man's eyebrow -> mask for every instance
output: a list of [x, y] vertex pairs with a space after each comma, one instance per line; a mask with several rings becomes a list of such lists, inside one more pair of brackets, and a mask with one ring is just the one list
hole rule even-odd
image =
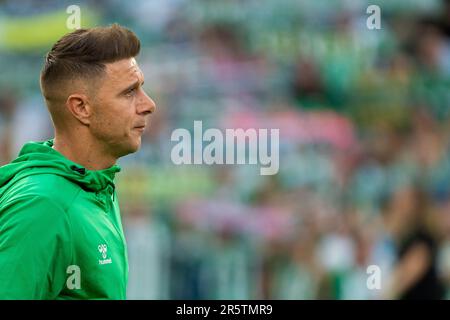
[[142, 83], [138, 80], [136, 81], [132, 84], [120, 92], [119, 95], [123, 94], [131, 90], [132, 89], [139, 87], [141, 84], [141, 87], [144, 83], [144, 81], [142, 81]]

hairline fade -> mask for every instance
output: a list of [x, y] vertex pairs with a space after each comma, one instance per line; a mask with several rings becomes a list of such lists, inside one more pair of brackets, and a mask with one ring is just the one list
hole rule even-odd
[[111, 26], [105, 27], [97, 27], [86, 29], [79, 29], [65, 35], [55, 43], [51, 49], [46, 55], [44, 65], [41, 71], [40, 78], [41, 91], [45, 99], [49, 101], [55, 98], [55, 94], [61, 94], [61, 89], [66, 88], [69, 83], [76, 80], [88, 81], [97, 80], [104, 76], [106, 68], [105, 64], [112, 63], [124, 59], [136, 57], [140, 51], [140, 42], [138, 38], [132, 31], [117, 24], [112, 24]]

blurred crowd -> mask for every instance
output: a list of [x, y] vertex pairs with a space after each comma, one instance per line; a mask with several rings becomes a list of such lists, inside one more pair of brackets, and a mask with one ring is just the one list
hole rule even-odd
[[[141, 151], [120, 160], [121, 171], [116, 178], [128, 246], [130, 271], [128, 299], [447, 299], [450, 294], [450, 1], [438, 0], [347, 1], [247, 0], [81, 1], [81, 20], [86, 9], [99, 15], [96, 24], [120, 23], [135, 31], [141, 39], [142, 49], [137, 60], [146, 77], [144, 88], [158, 106], [144, 137]], [[39, 91], [38, 74], [46, 51], [50, 45], [20, 50], [6, 46], [1, 28], [4, 24], [55, 11], [64, 12], [70, 1], [0, 1], [0, 165], [10, 162], [26, 140], [44, 140], [52, 137], [52, 127]], [[193, 120], [202, 120], [204, 128], [280, 128], [280, 165], [278, 175], [261, 176], [256, 165], [173, 165], [170, 156], [172, 147], [171, 134], [177, 127], [193, 130]], [[381, 11], [381, 29], [370, 30], [366, 24], [369, 4], [379, 4]], [[374, 288], [369, 282], [379, 275]]]

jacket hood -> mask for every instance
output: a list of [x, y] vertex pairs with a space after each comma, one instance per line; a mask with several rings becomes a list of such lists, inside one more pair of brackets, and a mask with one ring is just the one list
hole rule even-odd
[[42, 142], [30, 142], [25, 144], [21, 150], [17, 158], [10, 163], [0, 168], [0, 189], [13, 178], [17, 179], [36, 174], [55, 174], [63, 177], [81, 186], [82, 188], [93, 191], [101, 191], [109, 185], [114, 187], [114, 180], [115, 174], [121, 170], [119, 166], [115, 165], [107, 169], [95, 171], [86, 169], [80, 165], [67, 159], [60, 153], [52, 148], [53, 144], [53, 139]]

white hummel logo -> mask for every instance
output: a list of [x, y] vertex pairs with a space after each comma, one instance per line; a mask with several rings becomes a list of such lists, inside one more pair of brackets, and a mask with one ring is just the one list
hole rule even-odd
[[98, 250], [102, 255], [103, 260], [99, 260], [99, 264], [108, 264], [112, 263], [111, 257], [107, 259], [107, 245], [105, 244], [99, 244], [98, 246]]
[[107, 254], [107, 248], [106, 244], [100, 244], [98, 247], [99, 252], [103, 254], [102, 255], [103, 259], [105, 259], [107, 255], [106, 252]]

